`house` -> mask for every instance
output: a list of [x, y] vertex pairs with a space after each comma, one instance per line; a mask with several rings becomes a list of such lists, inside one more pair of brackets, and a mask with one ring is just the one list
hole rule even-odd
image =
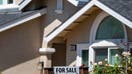
[[132, 25], [132, 0], [117, 0], [119, 1], [113, 0], [0, 0], [0, 19], [1, 17], [0, 24], [0, 46], [1, 50], [0, 55], [0, 69], [2, 72], [2, 74], [43, 74], [43, 68], [51, 68], [55, 66], [77, 66], [79, 67], [83, 65], [90, 68], [91, 62], [95, 63], [103, 60], [108, 59], [108, 61], [112, 66], [116, 61], [114, 55], [118, 55], [120, 56], [123, 51], [128, 50], [132, 51], [132, 34], [131, 36], [132, 30], [131, 31]]

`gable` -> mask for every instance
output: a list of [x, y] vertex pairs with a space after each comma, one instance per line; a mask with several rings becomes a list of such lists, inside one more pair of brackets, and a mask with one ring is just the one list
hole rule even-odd
[[[116, 10], [120, 8], [114, 9], [117, 7], [110, 7], [110, 5], [108, 2], [112, 2], [114, 0], [110, 1], [112, 0], [92, 0], [87, 4], [75, 14], [60, 26], [50, 33], [51, 34], [45, 37], [44, 38], [45, 41], [48, 42], [52, 40], [52, 39], [58, 35], [68, 27], [74, 23], [74, 21], [75, 21], [87, 11], [91, 9], [89, 8], [96, 6], [104, 11], [110, 15], [114, 17], [129, 27], [132, 28], [132, 22], [130, 18], [130, 15], [128, 15], [132, 13], [130, 13], [126, 16], [123, 12], [119, 12], [119, 10]], [[128, 9], [126, 8], [123, 9], [128, 11]], [[122, 4], [123, 1], [124, 0], [120, 0]], [[117, 6], [118, 5], [117, 1], [118, 2], [117, 0], [115, 3], [116, 4], [117, 2]], [[129, 3], [128, 6], [129, 8]], [[130, 12], [132, 9], [129, 11]], [[107, 5], [108, 3], [109, 5]], [[120, 2], [119, 3], [120, 5]]]

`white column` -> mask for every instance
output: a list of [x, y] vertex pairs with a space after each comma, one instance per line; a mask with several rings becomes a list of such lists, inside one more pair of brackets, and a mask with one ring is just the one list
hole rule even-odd
[[[89, 50], [89, 71], [92, 71], [93, 70], [93, 66], [95, 57], [94, 47], [93, 49], [90, 45]], [[92, 61], [92, 65], [91, 63]]]
[[40, 62], [44, 62], [44, 67], [48, 68], [51, 67], [52, 59], [51, 61], [51, 56], [55, 51], [55, 49], [53, 48], [40, 48], [39, 51], [40, 55], [41, 53]]

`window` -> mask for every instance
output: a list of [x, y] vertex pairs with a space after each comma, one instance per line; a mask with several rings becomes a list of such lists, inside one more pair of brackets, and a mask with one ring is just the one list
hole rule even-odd
[[7, 0], [7, 4], [13, 4], [13, 0]]
[[14, 2], [14, 0], [0, 0], [0, 5], [4, 5], [13, 4]]
[[15, 5], [15, 0], [0, 0], [0, 12], [5, 13], [6, 12], [19, 11], [18, 9], [19, 7], [16, 3]]
[[108, 16], [105, 18], [104, 19], [100, 24], [97, 30], [96, 35], [96, 40], [110, 39], [121, 39], [125, 38], [124, 31], [124, 29], [122, 23], [113, 17], [112, 16]]
[[89, 0], [77, 0], [75, 1], [87, 2], [91, 0]]
[[95, 62], [97, 62], [105, 60], [108, 56], [108, 52], [107, 48], [96, 48], [95, 51]]
[[3, 0], [0, 0], [0, 5], [4, 4], [3, 3]]
[[78, 1], [78, 7], [82, 7], [83, 6], [88, 2], [91, 0], [75, 0]]
[[88, 55], [89, 51], [87, 50], [82, 50], [82, 65], [83, 63], [84, 67], [88, 67], [88, 61], [89, 63], [88, 58], [89, 53]]
[[55, 11], [56, 13], [61, 14], [63, 9], [63, 0], [57, 0], [57, 9]]
[[96, 48], [94, 49], [95, 51], [95, 62], [104, 61], [102, 60], [108, 59], [109, 64], [114, 65], [115, 64], [119, 64], [120, 63], [121, 55], [123, 50], [122, 49], [114, 48]]
[[88, 67], [89, 65], [88, 66], [89, 62], [89, 44], [87, 43], [79, 43], [81, 44], [77, 44], [77, 49], [76, 53], [77, 51], [76, 62], [76, 66], [80, 66], [84, 65], [84, 67]]
[[109, 48], [108, 49], [109, 54], [108, 57], [109, 63], [113, 65], [115, 64], [119, 64], [121, 59], [121, 55], [123, 51], [122, 49]]

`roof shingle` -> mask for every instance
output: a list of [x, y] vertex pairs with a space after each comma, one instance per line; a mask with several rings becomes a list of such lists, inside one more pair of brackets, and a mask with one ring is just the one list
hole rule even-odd
[[21, 13], [22, 12], [14, 13], [8, 13], [2, 14], [4, 13], [0, 14], [0, 26], [13, 21], [22, 17], [30, 14], [36, 11], [27, 11], [29, 12], [25, 12]]
[[99, 0], [100, 2], [104, 4], [110, 8], [124, 17], [131, 21], [132, 21], [132, 0]]

